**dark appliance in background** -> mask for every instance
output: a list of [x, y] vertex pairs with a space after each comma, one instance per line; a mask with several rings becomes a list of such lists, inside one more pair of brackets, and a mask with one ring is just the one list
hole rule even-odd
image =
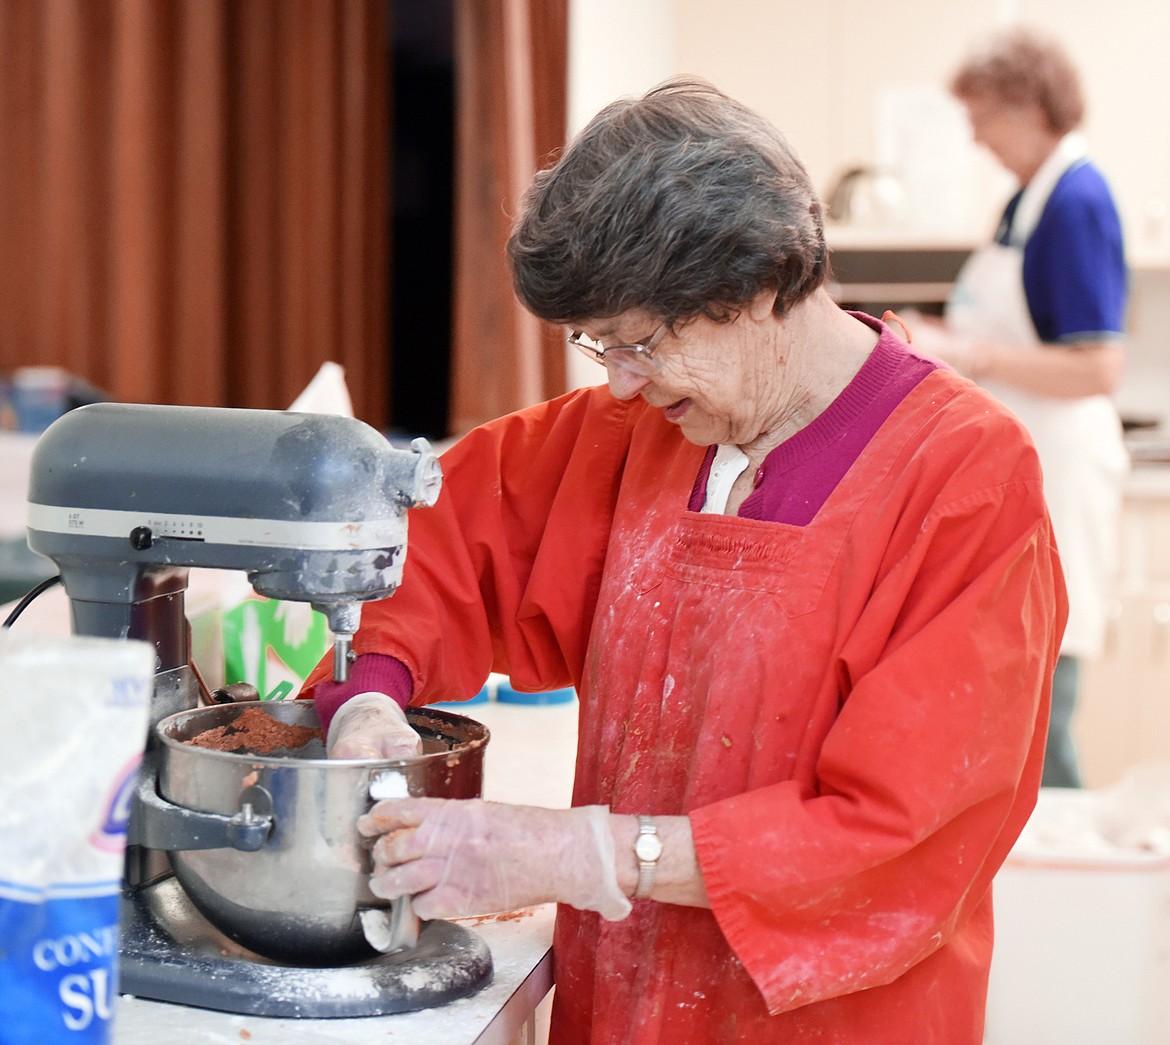
[[455, 108], [454, 0], [387, 0], [390, 56], [391, 271], [390, 276], [390, 416], [392, 436], [442, 438], [448, 434], [452, 323]]
[[842, 307], [859, 310], [880, 317], [886, 309], [894, 310], [914, 308], [928, 314], [940, 315], [959, 271], [972, 252], [968, 245], [834, 245], [833, 229], [826, 229], [830, 251], [830, 292]]

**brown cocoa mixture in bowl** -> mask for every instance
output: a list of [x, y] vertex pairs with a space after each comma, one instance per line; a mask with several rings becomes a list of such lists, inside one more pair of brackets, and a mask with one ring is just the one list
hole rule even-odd
[[282, 722], [259, 707], [249, 707], [230, 723], [210, 728], [190, 738], [186, 743], [203, 748], [224, 751], [243, 751], [254, 754], [267, 754], [284, 749], [294, 750], [300, 748], [314, 740], [324, 740], [323, 731], [318, 727], [293, 725]]

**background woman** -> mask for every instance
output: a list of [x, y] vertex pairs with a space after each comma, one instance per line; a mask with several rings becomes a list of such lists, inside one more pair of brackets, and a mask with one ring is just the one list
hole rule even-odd
[[1114, 569], [1123, 480], [1129, 465], [1119, 418], [1111, 398], [1121, 378], [1128, 280], [1119, 215], [1104, 177], [1087, 158], [1083, 140], [1073, 132], [1084, 116], [1083, 97], [1076, 72], [1060, 45], [1032, 30], [1017, 28], [996, 37], [963, 63], [950, 87], [966, 109], [974, 135], [1018, 180], [1020, 188], [1007, 205], [994, 241], [974, 254], [960, 274], [945, 313], [946, 327], [935, 331], [913, 323], [916, 347], [945, 359], [992, 392], [1026, 424], [1041, 457], [1045, 487], [1067, 585], [1070, 613], [1056, 673], [1043, 784], [1049, 786], [1080, 787], [1081, 779], [1070, 728], [1076, 701], [1079, 660], [1100, 654]]

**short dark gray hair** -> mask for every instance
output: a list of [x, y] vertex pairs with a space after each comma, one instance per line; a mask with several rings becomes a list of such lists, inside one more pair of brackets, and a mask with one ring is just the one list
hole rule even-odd
[[637, 308], [672, 325], [702, 315], [723, 322], [763, 291], [777, 290], [776, 310], [782, 313], [826, 282], [828, 271], [821, 205], [807, 172], [781, 133], [763, 118], [702, 80], [675, 78], [639, 97], [607, 105], [569, 144], [556, 163], [533, 178], [507, 246], [516, 293], [526, 308], [544, 320], [561, 323], [612, 317]]

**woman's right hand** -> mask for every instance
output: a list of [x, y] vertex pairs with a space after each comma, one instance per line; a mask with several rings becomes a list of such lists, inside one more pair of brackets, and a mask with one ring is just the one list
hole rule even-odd
[[975, 379], [982, 376], [986, 369], [986, 345], [955, 333], [941, 318], [911, 311], [906, 313], [905, 327], [910, 335], [909, 342], [916, 353], [943, 363], [965, 376]]
[[327, 739], [328, 757], [338, 759], [368, 759], [373, 760], [409, 758], [422, 754], [422, 739], [408, 722], [404, 711], [392, 698], [381, 693], [367, 692], [356, 695], [345, 702], [332, 718]]

